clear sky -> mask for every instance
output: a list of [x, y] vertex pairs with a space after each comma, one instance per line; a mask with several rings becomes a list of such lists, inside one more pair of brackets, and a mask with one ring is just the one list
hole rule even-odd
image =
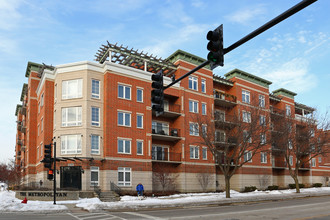
[[[0, 162], [14, 158], [16, 127], [15, 107], [20, 101], [22, 86], [26, 82], [25, 73], [28, 61], [56, 65], [86, 60], [92, 61], [99, 47], [107, 41], [120, 44], [166, 58], [178, 49], [206, 58], [207, 54], [206, 43], [206, 33], [221, 24], [224, 24], [224, 46], [227, 47], [299, 2], [301, 0], [278, 0], [274, 1], [256, 0], [194, 0], [190, 1], [180, 0], [55, 0], [0, 0], [0, 92], [2, 104], [0, 111]], [[226, 55], [224, 67], [215, 69], [214, 73], [222, 76], [232, 69], [237, 68], [273, 82], [270, 91], [283, 87], [297, 93], [296, 101], [318, 109], [324, 113], [330, 106], [329, 90], [330, 76], [329, 66], [330, 58], [330, 0], [319, 0], [318, 1]]]

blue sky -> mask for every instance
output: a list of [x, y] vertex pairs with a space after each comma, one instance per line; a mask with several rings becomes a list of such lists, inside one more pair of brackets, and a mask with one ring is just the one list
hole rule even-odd
[[[3, 105], [0, 110], [1, 123], [0, 128], [0, 162], [14, 157], [16, 126], [14, 112], [19, 101], [23, 83], [27, 82], [25, 75], [27, 61], [56, 65], [85, 60], [93, 60], [98, 48], [107, 41], [121, 44], [166, 58], [178, 49], [181, 49], [204, 58], [207, 54], [206, 43], [206, 33], [221, 24], [224, 24], [224, 46], [227, 47], [299, 2], [301, 0], [279, 0], [275, 1], [253, 0], [237, 0], [233, 1], [219, 0], [194, 0], [190, 1], [178, 0], [159, 1], [153, 0], [56, 0], [0, 0], [0, 92]], [[264, 78], [273, 82], [270, 91], [283, 87], [297, 93], [296, 101], [318, 109], [324, 113], [329, 107], [329, 93], [330, 73], [328, 64], [330, 60], [330, 0], [320, 0], [226, 55], [224, 67], [215, 69], [214, 73], [222, 76], [232, 69], [237, 68]]]

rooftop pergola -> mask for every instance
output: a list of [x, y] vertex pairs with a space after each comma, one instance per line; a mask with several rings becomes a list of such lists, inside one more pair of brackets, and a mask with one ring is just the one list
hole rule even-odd
[[139, 52], [138, 50], [134, 50], [133, 48], [129, 49], [128, 47], [119, 46], [116, 44], [110, 44], [107, 40], [107, 45], [102, 45], [99, 49], [95, 56], [96, 58], [95, 60], [101, 64], [107, 61], [127, 66], [135, 68], [154, 73], [156, 73], [163, 69], [164, 75], [168, 76], [172, 74], [177, 70], [177, 66], [165, 59], [158, 58], [152, 54], [148, 56], [148, 53], [144, 53], [143, 51]]

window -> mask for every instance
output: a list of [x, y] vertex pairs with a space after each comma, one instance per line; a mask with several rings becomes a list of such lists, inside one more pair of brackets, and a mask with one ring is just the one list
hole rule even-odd
[[198, 89], [197, 85], [198, 81], [197, 77], [189, 76], [189, 89], [195, 90], [199, 90]]
[[56, 127], [56, 109], [54, 112], [53, 121], [53, 126], [55, 130]]
[[265, 135], [264, 133], [260, 135], [261, 143], [262, 144], [266, 144], [266, 133]]
[[61, 154], [77, 154], [81, 153], [81, 136], [80, 134], [78, 135], [67, 135], [61, 136]]
[[259, 95], [259, 107], [264, 108], [265, 106], [265, 96], [263, 95]]
[[289, 156], [289, 163], [292, 167], [293, 163], [293, 156]]
[[286, 105], [286, 114], [287, 116], [291, 116], [291, 109], [290, 105]]
[[208, 148], [204, 147], [202, 149], [202, 156], [203, 160], [207, 160], [207, 149]]
[[242, 114], [243, 118], [243, 122], [250, 123], [251, 123], [251, 113], [249, 112], [243, 111]]
[[252, 138], [248, 131], [243, 131], [243, 141], [245, 142], [252, 143]]
[[246, 90], [242, 90], [242, 102], [247, 103], [249, 104], [250, 102], [250, 92]]
[[291, 150], [293, 148], [292, 141], [290, 139], [288, 142], [288, 148]]
[[54, 102], [56, 102], [57, 98], [57, 84], [55, 84], [54, 89]]
[[143, 115], [141, 115], [137, 114], [137, 128], [143, 128]]
[[118, 153], [130, 154], [131, 152], [131, 140], [122, 139], [118, 139]]
[[252, 162], [252, 155], [251, 151], [246, 151], [244, 154], [244, 161], [246, 162], [249, 161], [247, 162]]
[[193, 159], [199, 159], [199, 147], [197, 146], [190, 146], [190, 158]]
[[190, 131], [190, 135], [194, 136], [198, 136], [199, 134], [199, 128], [198, 123], [189, 122], [191, 123], [189, 123]]
[[204, 124], [201, 126], [203, 135], [207, 135], [207, 126], [208, 125]]
[[100, 108], [96, 107], [92, 107], [91, 118], [92, 119], [91, 122], [92, 120], [91, 125], [94, 126], [100, 126]]
[[164, 123], [160, 122], [152, 121], [152, 133], [154, 134], [167, 135], [171, 134], [169, 132], [169, 125], [168, 123]]
[[118, 186], [131, 186], [131, 168], [126, 168], [128, 167], [122, 168], [124, 167], [118, 167]]
[[78, 98], [82, 97], [82, 79], [77, 79], [75, 80], [71, 80], [63, 81], [62, 84], [62, 99], [67, 99]]
[[267, 153], [265, 152], [261, 152], [260, 156], [261, 154], [261, 163], [267, 163]]
[[314, 158], [312, 158], [312, 167], [315, 167], [316, 165], [316, 159]]
[[99, 99], [100, 97], [100, 81], [98, 80], [92, 79], [92, 98], [96, 98]]
[[207, 112], [206, 107], [206, 103], [202, 103], [202, 114], [205, 115], [206, 115], [206, 110]]
[[99, 184], [99, 167], [92, 167], [94, 166], [90, 167], [91, 173], [91, 186], [98, 186]]
[[137, 92], [137, 102], [143, 102], [143, 89], [139, 89], [138, 87]]
[[193, 101], [189, 100], [189, 112], [198, 113], [198, 102], [197, 101]]
[[202, 79], [201, 82], [201, 91], [204, 93], [206, 93], [206, 80]]
[[82, 107], [71, 107], [67, 108], [62, 108], [62, 125], [63, 127], [76, 126], [80, 126], [82, 123]]
[[99, 154], [100, 152], [100, 136], [98, 135], [91, 135], [91, 153], [94, 154]]
[[41, 132], [43, 132], [44, 122], [42, 117], [40, 124], [41, 130]]
[[131, 113], [119, 112], [118, 113], [118, 125], [123, 126], [125, 126], [130, 127], [131, 125]]
[[137, 155], [143, 155], [143, 141], [139, 140], [135, 143], [137, 143]]
[[260, 120], [259, 121], [260, 125], [265, 126], [266, 126], [266, 117], [264, 115], [260, 115], [259, 118]]
[[40, 104], [41, 108], [44, 104], [44, 92], [41, 96]]
[[225, 132], [221, 131], [216, 131], [215, 134], [215, 141], [218, 142], [225, 142]]
[[120, 98], [130, 100], [131, 98], [131, 88], [130, 86], [120, 85], [119, 83], [118, 88], [118, 98]]

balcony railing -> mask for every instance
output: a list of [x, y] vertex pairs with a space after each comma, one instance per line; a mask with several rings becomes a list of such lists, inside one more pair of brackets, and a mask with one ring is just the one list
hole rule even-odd
[[236, 118], [234, 116], [230, 115], [225, 115], [221, 113], [215, 112], [214, 116], [215, 126], [218, 128], [222, 127], [223, 128], [233, 128], [236, 124]]
[[273, 114], [280, 115], [284, 115], [285, 113], [285, 111], [281, 109], [273, 107], [274, 106], [270, 106], [270, 112]]
[[275, 168], [282, 169], [286, 168], [286, 160], [285, 162], [284, 158], [280, 158], [276, 159], [273, 159], [272, 162], [272, 167]]
[[[180, 116], [181, 115], [180, 111], [181, 107], [181, 105], [175, 104], [170, 104], [165, 106], [164, 107], [164, 112], [162, 116], [162, 117], [167, 118], [176, 118]], [[153, 111], [153, 115], [155, 115], [155, 111]]]
[[17, 142], [18, 145], [23, 145], [23, 141], [20, 139], [18, 139]]
[[181, 163], [181, 153], [168, 152], [164, 151], [152, 151], [152, 161], [163, 162], [168, 162]]
[[181, 139], [181, 133], [180, 129], [175, 128], [171, 128], [166, 126], [152, 125], [152, 138], [156, 140], [172, 141], [176, 141]]
[[221, 92], [217, 90], [214, 90], [214, 101], [216, 106], [229, 107], [234, 107], [237, 103], [236, 104], [237, 98], [237, 97], [233, 95], [226, 93]]

